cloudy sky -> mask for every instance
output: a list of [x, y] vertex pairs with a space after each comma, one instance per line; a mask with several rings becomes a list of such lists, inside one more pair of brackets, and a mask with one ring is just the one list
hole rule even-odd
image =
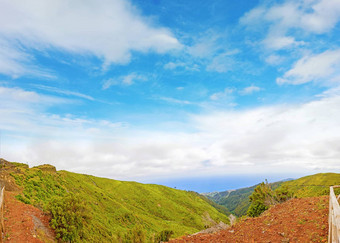
[[[0, 105], [1, 157], [11, 161], [19, 161], [33, 165], [49, 163], [60, 169], [118, 179], [161, 183], [173, 186], [181, 181], [205, 181], [209, 178], [217, 178], [241, 176], [252, 178], [260, 174], [268, 177], [286, 177], [323, 172], [340, 172], [340, 0], [283, 0], [279, 1], [217, 0], [210, 1], [196, 0], [181, 1], [151, 0], [70, 0], [46, 1], [0, 0]], [[221, 189], [211, 185], [210, 190]]]

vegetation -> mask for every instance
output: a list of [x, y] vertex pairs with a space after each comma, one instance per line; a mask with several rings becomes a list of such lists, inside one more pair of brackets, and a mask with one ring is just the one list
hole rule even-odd
[[[225, 207], [233, 214], [240, 217], [241, 216], [246, 215], [249, 207], [250, 207], [251, 203], [249, 200], [250, 195], [251, 196], [255, 189], [258, 185], [255, 185], [255, 186], [233, 190], [204, 194], [206, 197], [220, 205]], [[270, 183], [271, 187], [274, 189], [280, 186], [282, 182], [277, 182], [273, 183]]]
[[289, 191], [287, 187], [281, 187], [277, 189], [274, 191], [271, 186], [267, 181], [265, 183], [263, 182], [255, 188], [254, 192], [252, 194], [249, 198], [249, 199], [251, 203], [250, 207], [248, 208], [247, 215], [251, 217], [256, 217], [266, 210], [271, 206], [276, 204], [281, 203], [292, 198], [293, 197], [293, 193]]
[[[340, 174], [334, 173], [320, 173], [318, 174], [312, 175], [300, 178], [296, 180], [287, 181], [283, 183], [274, 191], [272, 189], [267, 183], [262, 183], [256, 187], [254, 192], [250, 197], [251, 204], [247, 212], [248, 216], [256, 217], [271, 206], [285, 201], [293, 197], [312, 197], [316, 197], [329, 194], [329, 187], [333, 185], [340, 185]], [[340, 187], [334, 190], [336, 194], [340, 194]]]
[[[321, 173], [300, 178], [295, 180], [291, 180], [283, 182], [269, 183], [271, 190], [264, 188], [263, 184], [256, 185], [251, 187], [221, 192], [207, 193], [203, 195], [216, 203], [225, 207], [232, 213], [237, 216], [249, 215], [254, 216], [258, 215], [269, 207], [273, 202], [278, 203], [287, 200], [293, 196], [298, 197], [311, 197], [325, 195], [329, 195], [329, 186], [334, 185], [340, 185], [340, 174], [334, 173]], [[275, 199], [272, 203], [268, 203], [268, 194], [274, 194], [270, 196]], [[261, 193], [268, 190], [267, 201], [265, 204], [264, 202], [266, 197]], [[340, 188], [335, 189], [335, 193], [340, 194]], [[258, 194], [252, 195], [258, 186]], [[252, 197], [251, 201], [248, 197]]]
[[175, 233], [173, 231], [165, 230], [163, 231], [162, 231], [158, 234], [154, 240], [155, 243], [162, 242], [169, 241], [170, 237]]
[[[288, 188], [295, 196], [300, 197], [312, 197], [325, 195], [329, 195], [329, 187], [333, 185], [340, 185], [340, 173], [320, 173], [313, 175], [307, 176], [294, 180], [285, 182], [281, 185]], [[335, 192], [339, 194], [340, 190], [336, 188]]]
[[57, 238], [66, 241], [71, 241], [71, 242], [83, 240], [84, 231], [82, 231], [84, 226], [84, 222], [90, 223], [90, 218], [88, 214], [89, 207], [88, 209], [85, 202], [79, 195], [75, 194], [68, 194], [63, 197], [56, 197], [52, 198], [48, 205], [48, 211], [51, 213], [52, 219], [50, 223], [51, 227], [55, 230]]
[[231, 213], [226, 207], [219, 204], [218, 204], [212, 200], [209, 199], [205, 196], [193, 191], [189, 192], [192, 193], [196, 195], [201, 198], [201, 199], [205, 201], [213, 207], [218, 211], [226, 215], [230, 215]]
[[261, 184], [257, 186], [252, 194], [249, 198], [249, 200], [251, 203], [250, 207], [248, 208], [247, 215], [251, 217], [256, 217], [269, 208], [270, 204], [273, 200], [273, 192], [268, 183], [261, 183]]
[[22, 192], [16, 197], [21, 201], [38, 207], [50, 213], [52, 217], [51, 226], [56, 229], [59, 238], [65, 241], [76, 242], [154, 242], [166, 240], [171, 236], [176, 237], [187, 234], [191, 234], [213, 225], [213, 221], [218, 222], [222, 221], [228, 224], [229, 218], [219, 210], [211, 206], [213, 203], [195, 193], [170, 188], [163, 186], [130, 182], [125, 182], [63, 171], [55, 171], [52, 166], [45, 165], [40, 167], [30, 168], [22, 166], [18, 167], [9, 166], [11, 174], [16, 184], [22, 188]]

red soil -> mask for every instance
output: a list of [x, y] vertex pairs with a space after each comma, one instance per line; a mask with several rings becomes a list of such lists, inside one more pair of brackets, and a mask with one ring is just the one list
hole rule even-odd
[[185, 236], [179, 239], [170, 240], [171, 243], [198, 242], [228, 242], [232, 243], [239, 242], [270, 242], [274, 243], [293, 242], [327, 242], [328, 228], [328, 196], [320, 197], [293, 199], [281, 204], [274, 206], [257, 218], [247, 218], [237, 223], [231, 227], [213, 234], [200, 234], [189, 236]]
[[5, 191], [5, 207], [4, 214], [5, 222], [4, 220], [5, 228], [5, 242], [21, 243], [26, 242], [38, 243], [47, 242], [55, 242], [55, 236], [53, 231], [49, 227], [49, 217], [40, 210], [30, 205], [25, 204], [19, 201], [14, 197], [17, 193]]

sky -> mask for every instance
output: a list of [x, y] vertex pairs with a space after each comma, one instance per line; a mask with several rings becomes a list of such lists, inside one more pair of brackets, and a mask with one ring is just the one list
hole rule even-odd
[[116, 179], [160, 184], [199, 191], [213, 191], [248, 186], [264, 178], [276, 180], [323, 172], [340, 172], [340, 0], [282, 0], [278, 1], [218, 0], [206, 1], [200, 0], [174, 1], [156, 0], [50, 0], [0, 0], [0, 102], [1, 158], [27, 163], [31, 166], [47, 163], [55, 165], [59, 169]]

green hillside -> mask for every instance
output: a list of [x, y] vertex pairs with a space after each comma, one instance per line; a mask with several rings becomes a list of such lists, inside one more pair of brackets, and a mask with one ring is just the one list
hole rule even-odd
[[[62, 216], [51, 222], [57, 225], [67, 225], [66, 221], [72, 221], [75, 227], [61, 230], [60, 237], [69, 230], [77, 233], [69, 236], [76, 242], [132, 242], [137, 238], [149, 242], [164, 239], [164, 235], [168, 235], [173, 231], [173, 237], [194, 233], [221, 221], [228, 223], [228, 217], [215, 208], [205, 199], [203, 200], [197, 193], [173, 189], [165, 186], [119, 181], [63, 171], [56, 171], [53, 166], [47, 165], [30, 168], [25, 164], [13, 163], [1, 163], [1, 174], [8, 173], [19, 187], [21, 191], [17, 198], [26, 203], [34, 205], [48, 211]], [[72, 212], [66, 216], [68, 210]]]
[[[329, 187], [333, 185], [340, 185], [340, 174], [336, 173], [320, 173], [312, 175], [303, 177], [295, 180], [284, 182], [281, 186], [287, 186], [288, 190], [293, 192], [296, 197], [312, 197], [325, 195], [329, 195]], [[340, 191], [336, 188], [336, 192]]]
[[[247, 211], [250, 205], [249, 196], [253, 193], [254, 189], [259, 185], [255, 185], [251, 187], [250, 187], [233, 190], [231, 190], [220, 192], [205, 193], [204, 195], [209, 199], [225, 207], [233, 214], [240, 217], [247, 214]], [[270, 183], [270, 184], [272, 188], [273, 189], [277, 188], [283, 182], [276, 182], [274, 183]]]
[[[325, 195], [329, 195], [329, 186], [334, 185], [340, 185], [340, 174], [334, 173], [321, 173], [317, 174], [304, 177], [294, 180], [289, 179], [288, 181], [271, 183], [270, 184], [273, 190], [274, 189], [285, 186], [289, 191], [293, 192], [295, 197], [312, 197]], [[220, 205], [224, 206], [232, 213], [237, 216], [241, 216], [246, 215], [248, 209], [250, 205], [249, 197], [253, 192], [257, 185], [255, 186], [233, 190], [218, 192], [204, 193], [203, 195]], [[338, 194], [340, 194], [340, 188], [334, 190]]]
[[213, 193], [205, 194], [208, 198], [216, 203], [225, 207], [233, 214], [237, 216], [241, 216], [246, 214], [247, 210], [250, 206], [249, 197], [252, 193], [254, 190], [256, 186], [252, 186], [252, 187], [238, 189], [236, 190], [232, 190], [221, 192], [217, 192]]

